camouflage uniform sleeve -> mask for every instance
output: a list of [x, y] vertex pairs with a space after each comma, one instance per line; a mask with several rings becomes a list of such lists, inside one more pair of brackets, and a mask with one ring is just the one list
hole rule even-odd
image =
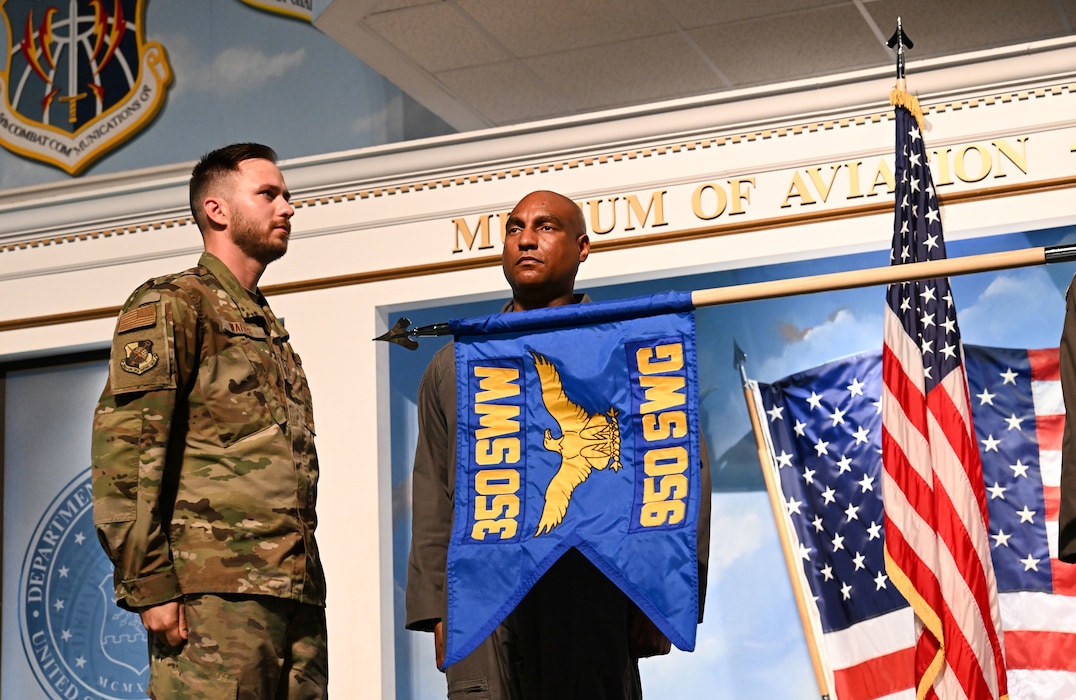
[[91, 446], [92, 480], [95, 525], [98, 539], [113, 564], [115, 593], [119, 606], [134, 610], [177, 599], [182, 594], [172, 564], [167, 528], [172, 508], [167, 494], [174, 494], [178, 465], [171, 466], [169, 444], [175, 432], [182, 441], [182, 430], [174, 430], [178, 391], [191, 372], [190, 352], [197, 323], [197, 307], [184, 292], [152, 288], [136, 292], [120, 314], [113, 340], [108, 379], [94, 415]]

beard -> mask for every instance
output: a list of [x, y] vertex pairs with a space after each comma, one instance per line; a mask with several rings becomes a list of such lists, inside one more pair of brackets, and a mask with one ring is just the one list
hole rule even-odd
[[272, 222], [268, 232], [249, 218], [238, 214], [234, 216], [231, 236], [234, 243], [244, 254], [266, 266], [270, 263], [280, 258], [286, 253], [288, 246], [288, 238], [278, 239], [272, 237], [272, 230], [281, 224], [290, 231], [290, 222]]

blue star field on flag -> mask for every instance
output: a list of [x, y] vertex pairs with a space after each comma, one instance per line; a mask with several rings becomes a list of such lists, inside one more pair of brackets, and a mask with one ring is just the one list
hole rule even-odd
[[[891, 265], [945, 259], [946, 253], [937, 198], [930, 172], [928, 158], [919, 127], [914, 118], [906, 109], [895, 109], [897, 141], [896, 148], [904, 157], [897, 158], [895, 164], [897, 214], [891, 256]], [[960, 365], [960, 337], [948, 278], [943, 277], [889, 285], [887, 302], [902, 324], [906, 333], [918, 343], [923, 356], [926, 394], [946, 375]]]

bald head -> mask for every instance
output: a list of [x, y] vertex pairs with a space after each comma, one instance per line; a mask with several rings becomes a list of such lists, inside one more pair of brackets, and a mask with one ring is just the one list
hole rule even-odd
[[573, 303], [574, 285], [579, 266], [589, 255], [589, 238], [586, 232], [586, 223], [581, 210], [570, 198], [552, 191], [536, 191], [525, 196], [510, 213], [506, 227], [502, 266], [506, 278], [513, 291], [513, 304], [516, 311]]

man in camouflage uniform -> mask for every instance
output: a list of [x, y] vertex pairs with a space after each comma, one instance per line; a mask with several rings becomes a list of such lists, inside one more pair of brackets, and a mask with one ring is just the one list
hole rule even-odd
[[120, 313], [114, 337], [108, 379], [94, 416], [92, 446], [94, 516], [99, 540], [114, 565], [115, 593], [119, 606], [139, 613], [150, 638], [150, 697], [170, 699], [272, 699], [325, 697], [327, 678], [324, 576], [314, 536], [318, 471], [310, 393], [298, 355], [290, 347], [288, 334], [256, 286], [267, 265], [286, 252], [294, 210], [273, 150], [257, 144], [237, 144], [209, 153], [194, 167], [190, 184], [191, 208], [206, 248], [196, 268], [148, 281], [131, 295]]

